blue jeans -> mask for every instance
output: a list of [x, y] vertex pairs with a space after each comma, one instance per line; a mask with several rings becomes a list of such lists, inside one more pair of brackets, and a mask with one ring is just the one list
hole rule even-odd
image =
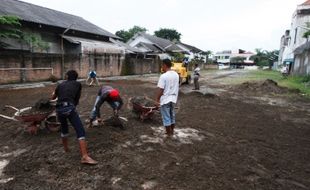
[[174, 112], [175, 103], [169, 102], [169, 103], [162, 105], [161, 104], [160, 111], [162, 116], [163, 124], [165, 127], [172, 126], [170, 125], [175, 124], [175, 110]]
[[[96, 107], [96, 106], [99, 101], [101, 97], [99, 96], [97, 96], [95, 102], [95, 103], [90, 115], [91, 120], [95, 120], [97, 116]], [[114, 102], [108, 102], [108, 103], [112, 108], [113, 110], [117, 109], [120, 105], [120, 103], [116, 101], [112, 101]]]
[[56, 108], [57, 115], [58, 119], [61, 124], [61, 137], [67, 137], [69, 133], [69, 130], [67, 121], [68, 119], [76, 131], [76, 135], [79, 141], [80, 140], [85, 139], [85, 131], [83, 125], [79, 116], [78, 113], [77, 113], [74, 105], [69, 105], [67, 106], [60, 106]]

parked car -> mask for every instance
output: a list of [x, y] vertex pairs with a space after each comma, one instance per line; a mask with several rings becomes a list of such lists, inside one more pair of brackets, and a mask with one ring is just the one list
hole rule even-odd
[[219, 64], [218, 65], [219, 70], [228, 69], [231, 67], [229, 65]]

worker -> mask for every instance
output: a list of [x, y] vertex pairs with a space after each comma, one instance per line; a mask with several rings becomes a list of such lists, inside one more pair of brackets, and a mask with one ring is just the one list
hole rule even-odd
[[198, 64], [196, 62], [194, 70], [194, 89], [192, 90], [199, 90], [200, 88], [199, 83], [200, 73], [200, 69]]
[[179, 89], [179, 76], [175, 71], [171, 70], [172, 64], [170, 60], [168, 59], [163, 59], [162, 70], [165, 72], [160, 77], [157, 85], [158, 89], [158, 93], [156, 99], [158, 103], [160, 106], [160, 111], [162, 116], [163, 124], [166, 130], [166, 133], [168, 137], [172, 136], [174, 134], [175, 122], [175, 112], [174, 108], [177, 101]]
[[82, 87], [81, 83], [76, 81], [78, 77], [78, 73], [74, 70], [69, 70], [66, 74], [66, 80], [57, 86], [52, 96], [53, 100], [57, 98], [56, 111], [58, 119], [61, 124], [61, 133], [62, 143], [64, 147], [64, 151], [67, 152], [69, 151], [68, 144], [68, 138], [69, 130], [67, 120], [69, 120], [74, 129], [75, 129], [82, 157], [80, 162], [84, 164], [89, 164], [93, 165], [98, 163], [94, 160], [88, 155], [86, 142], [85, 139], [85, 131], [82, 123], [76, 108], [77, 104], [78, 105], [81, 94]]
[[90, 122], [89, 127], [92, 127], [92, 122], [97, 119], [99, 123], [101, 120], [100, 108], [105, 101], [112, 107], [114, 116], [118, 117], [119, 111], [121, 108], [123, 104], [123, 101], [121, 97], [120, 96], [119, 91], [115, 89], [110, 86], [104, 86], [99, 89], [99, 90], [94, 106], [90, 116]]
[[90, 78], [91, 80], [91, 81], [89, 85], [90, 86], [94, 85], [92, 84], [95, 83], [99, 86], [99, 80], [98, 82], [96, 71], [92, 70], [91, 70], [88, 75], [88, 77], [86, 81], [86, 83], [87, 85]]

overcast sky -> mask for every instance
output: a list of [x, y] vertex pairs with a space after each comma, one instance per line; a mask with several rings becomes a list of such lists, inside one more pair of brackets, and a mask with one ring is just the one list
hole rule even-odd
[[121, 29], [128, 29], [135, 25], [141, 26], [147, 28], [149, 33], [151, 34], [160, 28], [171, 28], [175, 29], [182, 34], [181, 41], [199, 48], [205, 50], [217, 51], [235, 48], [239, 48], [252, 51], [256, 48], [261, 48], [269, 50], [279, 49], [280, 39], [286, 29], [290, 29], [291, 17], [298, 4], [302, 3], [307, 0], [22, 0], [38, 5], [80, 16], [89, 21], [113, 33]]

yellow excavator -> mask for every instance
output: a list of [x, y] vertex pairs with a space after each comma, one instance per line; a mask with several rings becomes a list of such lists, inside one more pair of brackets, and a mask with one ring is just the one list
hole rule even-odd
[[186, 83], [184, 84], [190, 84], [191, 82], [191, 74], [189, 70], [184, 64], [183, 62], [172, 62], [173, 66], [172, 64], [171, 70], [177, 71], [176, 72], [179, 74], [180, 80], [179, 79], [180, 84]]

